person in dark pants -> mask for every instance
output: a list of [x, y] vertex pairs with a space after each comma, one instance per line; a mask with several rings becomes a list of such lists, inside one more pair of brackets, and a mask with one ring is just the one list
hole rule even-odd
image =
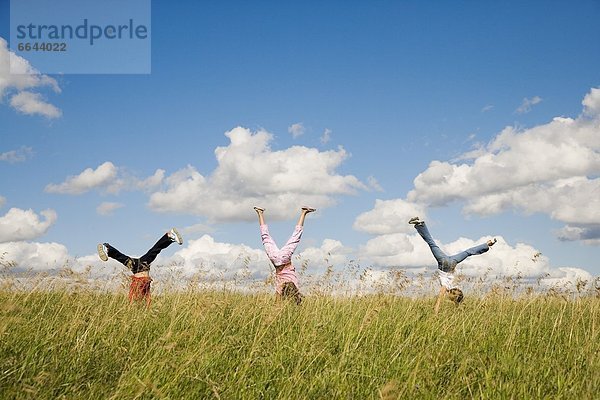
[[428, 244], [433, 255], [438, 263], [438, 277], [440, 281], [441, 288], [435, 306], [435, 314], [439, 311], [440, 304], [444, 295], [448, 294], [450, 299], [457, 305], [461, 303], [464, 297], [462, 290], [457, 287], [454, 283], [454, 272], [457, 264], [463, 261], [469, 256], [482, 254], [488, 251], [496, 242], [495, 238], [477, 246], [468, 249], [454, 255], [449, 256], [444, 253], [435, 242], [428, 230], [425, 222], [417, 217], [413, 217], [407, 222], [413, 225], [424, 241]]
[[152, 280], [149, 275], [150, 265], [162, 250], [168, 247], [171, 243], [176, 242], [182, 246], [183, 240], [176, 228], [173, 228], [163, 235], [146, 254], [138, 258], [134, 258], [126, 255], [107, 243], [102, 243], [97, 245], [98, 255], [102, 261], [106, 261], [110, 258], [115, 259], [128, 268], [133, 273], [129, 293], [129, 301], [146, 300], [146, 305], [149, 306], [151, 301], [150, 294], [150, 285]]

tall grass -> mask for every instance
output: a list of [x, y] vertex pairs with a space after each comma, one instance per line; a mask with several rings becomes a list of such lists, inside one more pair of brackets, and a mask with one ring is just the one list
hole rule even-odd
[[349, 297], [309, 295], [301, 305], [275, 301], [272, 295], [219, 291], [164, 292], [154, 297], [151, 308], [127, 304], [124, 293], [56, 289], [48, 291], [0, 290], [0, 398], [9, 399], [102, 398], [106, 399], [137, 398], [294, 399], [501, 398], [556, 398], [573, 399], [598, 398], [600, 387], [600, 300], [592, 296], [566, 300], [558, 296], [539, 295], [519, 297], [496, 295], [468, 299], [459, 308], [446, 301], [438, 315], [432, 313], [434, 298], [411, 298], [379, 294]]

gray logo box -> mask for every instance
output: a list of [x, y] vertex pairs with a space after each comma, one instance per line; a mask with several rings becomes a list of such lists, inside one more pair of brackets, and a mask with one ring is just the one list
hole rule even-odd
[[[151, 0], [10, 0], [10, 50], [25, 59], [41, 73], [50, 74], [151, 74]], [[13, 66], [11, 59], [11, 73], [17, 73]]]

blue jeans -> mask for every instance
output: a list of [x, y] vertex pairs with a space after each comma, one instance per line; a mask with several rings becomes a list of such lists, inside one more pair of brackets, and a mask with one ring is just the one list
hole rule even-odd
[[457, 264], [461, 262], [469, 256], [483, 254], [489, 250], [489, 246], [485, 243], [468, 249], [452, 256], [447, 256], [434, 241], [424, 222], [423, 224], [414, 226], [424, 240], [429, 246], [438, 263], [438, 268], [445, 272], [453, 272], [455, 269]]

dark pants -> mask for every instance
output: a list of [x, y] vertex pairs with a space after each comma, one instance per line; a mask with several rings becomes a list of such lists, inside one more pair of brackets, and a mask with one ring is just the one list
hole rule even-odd
[[107, 255], [123, 264], [134, 273], [149, 271], [150, 265], [156, 258], [161, 251], [169, 246], [173, 242], [168, 234], [164, 234], [147, 253], [139, 258], [133, 258], [126, 255], [108, 244], [105, 244], [108, 250]]

